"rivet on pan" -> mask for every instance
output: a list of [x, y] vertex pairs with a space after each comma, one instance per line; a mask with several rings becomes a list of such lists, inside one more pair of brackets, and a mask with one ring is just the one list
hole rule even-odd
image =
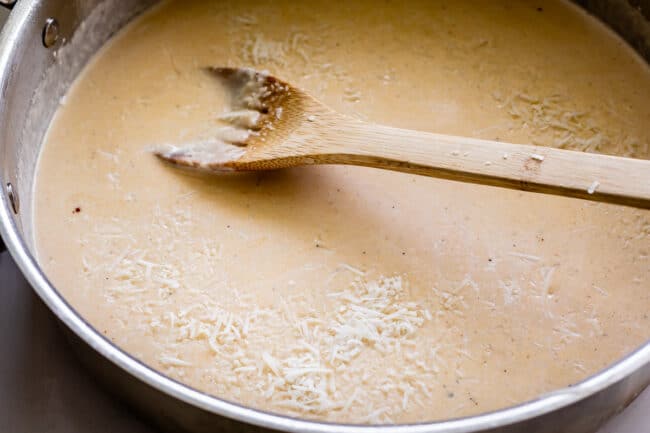
[[7, 183], [6, 185], [6, 189], [8, 197], [14, 213], [18, 215], [19, 207], [19, 202], [17, 194], [14, 192], [13, 187], [11, 183]]
[[42, 37], [43, 45], [47, 48], [49, 48], [56, 44], [59, 38], [59, 25], [57, 20], [53, 18], [46, 18], [45, 25], [43, 31]]

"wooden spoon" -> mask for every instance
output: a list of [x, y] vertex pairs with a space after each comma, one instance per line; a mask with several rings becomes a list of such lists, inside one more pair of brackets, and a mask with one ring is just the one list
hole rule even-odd
[[228, 68], [212, 68], [208, 71], [221, 80], [231, 92], [233, 111], [223, 118], [236, 126], [222, 138], [207, 142], [157, 150], [157, 155], [174, 164], [218, 172], [267, 170], [314, 164], [346, 164], [374, 167], [447, 179], [573, 197], [650, 209], [650, 161], [537, 146], [506, 143], [408, 130], [368, 123], [337, 113], [304, 91], [272, 76], [248, 69]]

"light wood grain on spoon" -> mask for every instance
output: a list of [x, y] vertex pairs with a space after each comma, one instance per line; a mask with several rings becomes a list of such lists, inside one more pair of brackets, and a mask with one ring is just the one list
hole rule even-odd
[[[650, 161], [557, 149], [546, 147], [507, 143], [401, 129], [359, 121], [338, 113], [326, 106], [304, 91], [274, 77], [248, 69], [226, 68], [211, 68], [210, 72], [227, 86], [231, 93], [233, 114], [225, 117], [229, 122], [242, 128], [246, 135], [235, 143], [218, 140], [214, 152], [206, 151], [205, 143], [199, 150], [191, 145], [158, 151], [158, 156], [174, 164], [212, 171], [239, 171], [268, 170], [315, 164], [347, 164], [380, 168], [452, 180], [573, 197], [650, 209]], [[238, 146], [242, 150], [231, 152], [229, 147]], [[234, 157], [223, 158], [224, 153]]]

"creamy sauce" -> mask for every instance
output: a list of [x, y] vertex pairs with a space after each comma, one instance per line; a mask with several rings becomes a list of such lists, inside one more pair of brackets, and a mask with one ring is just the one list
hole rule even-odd
[[426, 421], [479, 413], [519, 403], [586, 378], [647, 341], [650, 327], [650, 212], [356, 167], [314, 167], [259, 174], [210, 177], [179, 171], [151, 156], [151, 146], [213, 140], [227, 95], [199, 68], [216, 65], [249, 66], [285, 78], [346, 115], [403, 128], [650, 158], [650, 70], [620, 40], [570, 5], [558, 1], [428, 2], [273, 2], [193, 0], [165, 3], [124, 29], [97, 55], [70, 91], [52, 123], [40, 158], [35, 197], [36, 242], [40, 261], [52, 282], [90, 323], [118, 345], [163, 373], [218, 397], [274, 412], [339, 422], [380, 423]]

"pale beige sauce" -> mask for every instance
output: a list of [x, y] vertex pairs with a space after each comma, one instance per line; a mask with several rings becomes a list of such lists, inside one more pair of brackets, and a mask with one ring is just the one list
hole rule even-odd
[[[307, 2], [197, 1], [171, 2], [135, 22], [116, 37], [85, 70], [55, 117], [43, 150], [36, 187], [35, 217], [39, 258], [48, 275], [75, 308], [108, 338], [151, 366], [190, 385], [223, 398], [270, 411], [339, 422], [414, 422], [468, 415], [512, 405], [584, 379], [633, 350], [648, 339], [650, 212], [353, 167], [317, 167], [242, 176], [202, 177], [173, 169], [151, 156], [151, 146], [210, 138], [222, 111], [224, 94], [199, 67], [211, 65], [250, 66], [268, 71], [302, 87], [342, 113], [399, 127], [524, 143], [533, 142], [650, 158], [650, 71], [624, 44], [586, 15], [559, 1], [429, 2]], [[348, 291], [358, 298], [364, 291], [350, 286], [360, 270], [369, 284], [390, 276], [402, 281], [402, 289], [354, 302], [379, 315], [395, 313], [390, 339], [335, 340], [355, 320], [353, 302], [332, 294]], [[350, 361], [332, 357], [336, 343]]]

